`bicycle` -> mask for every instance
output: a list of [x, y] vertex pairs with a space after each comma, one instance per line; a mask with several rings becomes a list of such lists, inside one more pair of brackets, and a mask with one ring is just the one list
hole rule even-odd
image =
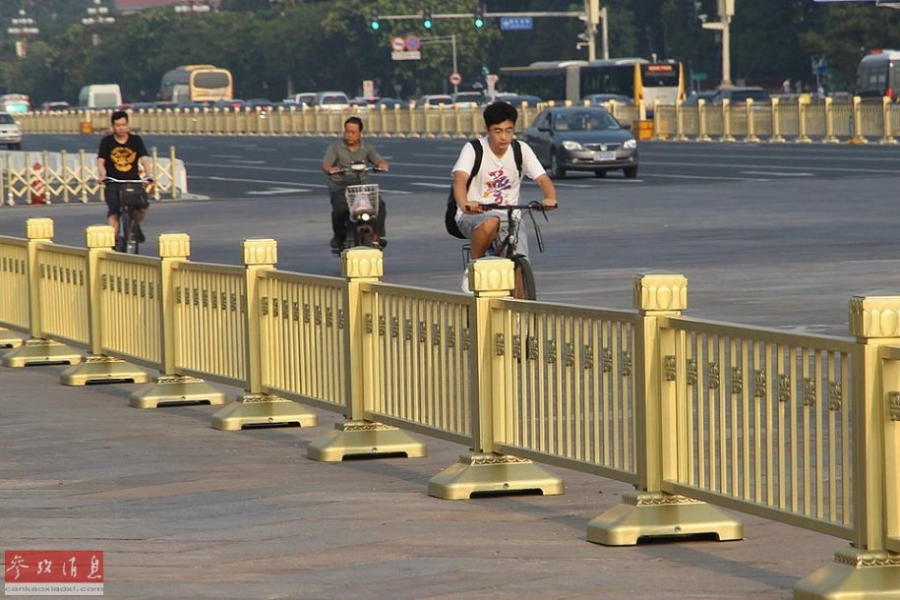
[[[534, 201], [526, 205], [510, 205], [482, 204], [482, 210], [486, 212], [494, 210], [506, 212], [507, 227], [505, 237], [500, 239], [503, 229], [499, 229], [488, 255], [511, 259], [514, 265], [514, 275], [515, 287], [513, 291], [513, 298], [528, 300], [536, 300], [536, 285], [532, 266], [527, 256], [518, 252], [519, 238], [519, 231], [523, 214], [527, 214], [531, 219], [534, 230], [539, 252], [543, 252], [545, 248], [538, 223], [534, 217], [534, 212], [538, 211], [543, 214], [545, 220], [549, 221], [546, 213], [547, 209], [540, 202]], [[465, 243], [462, 248], [464, 269], [468, 269], [470, 259], [471, 243]]]
[[348, 215], [345, 226], [346, 235], [341, 247], [332, 250], [335, 255], [340, 255], [343, 250], [360, 246], [364, 246], [382, 250], [387, 243], [381, 240], [378, 230], [379, 214], [382, 203], [379, 186], [375, 184], [362, 184], [362, 174], [369, 171], [376, 173], [384, 171], [376, 167], [371, 167], [364, 163], [355, 163], [350, 166], [339, 170], [343, 174], [352, 174], [356, 176], [357, 184], [346, 187], [344, 193], [348, 211]]
[[105, 185], [112, 184], [116, 186], [119, 196], [118, 229], [116, 236], [115, 250], [131, 254], [139, 254], [139, 249], [137, 211], [149, 205], [144, 185], [153, 179], [145, 177], [135, 180], [122, 180], [107, 176], [102, 180]]

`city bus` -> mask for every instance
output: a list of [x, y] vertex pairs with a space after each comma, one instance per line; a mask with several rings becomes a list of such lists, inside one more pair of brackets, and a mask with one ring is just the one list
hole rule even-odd
[[210, 102], [233, 99], [233, 81], [231, 72], [227, 69], [210, 65], [183, 65], [165, 73], [161, 81], [160, 92], [161, 100], [175, 103], [194, 102]]
[[900, 51], [894, 50], [875, 50], [861, 59], [857, 69], [857, 77], [855, 94], [863, 98], [881, 98], [887, 96], [893, 101], [900, 101]]
[[13, 113], [25, 113], [31, 111], [31, 106], [29, 96], [22, 94], [6, 94], [1, 96], [0, 97], [0, 112]]
[[539, 61], [528, 66], [501, 68], [499, 72], [500, 87], [503, 91], [537, 96], [545, 100], [580, 102], [586, 95], [604, 93], [625, 95], [633, 99], [636, 106], [642, 104], [651, 111], [655, 101], [668, 105], [674, 105], [678, 99], [684, 99], [685, 93], [683, 64], [675, 61], [651, 62], [641, 58], [620, 58], [616, 59], [589, 61]]

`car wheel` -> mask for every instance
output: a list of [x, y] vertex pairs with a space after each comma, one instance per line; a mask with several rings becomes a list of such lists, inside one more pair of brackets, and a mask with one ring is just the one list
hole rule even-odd
[[560, 164], [556, 153], [552, 151], [551, 155], [550, 170], [550, 174], [552, 178], [557, 179], [561, 179], [565, 178], [566, 171]]
[[599, 169], [594, 171], [594, 174], [596, 178], [605, 178], [607, 174], [608, 171], [604, 169]]
[[623, 169], [624, 175], [626, 178], [631, 179], [636, 178], [638, 173], [638, 166], [631, 166]]

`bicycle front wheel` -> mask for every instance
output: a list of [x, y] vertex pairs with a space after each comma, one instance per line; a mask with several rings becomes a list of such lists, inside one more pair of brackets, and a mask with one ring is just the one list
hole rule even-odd
[[522, 255], [516, 255], [511, 258], [514, 264], [515, 287], [513, 295], [516, 299], [531, 300], [536, 300], [536, 286], [532, 267], [528, 258]]

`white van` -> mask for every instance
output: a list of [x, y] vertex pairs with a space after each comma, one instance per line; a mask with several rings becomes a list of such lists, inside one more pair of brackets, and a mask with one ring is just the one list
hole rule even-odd
[[79, 96], [79, 107], [84, 108], [117, 108], [122, 105], [122, 96], [119, 84], [95, 84], [82, 87]]

